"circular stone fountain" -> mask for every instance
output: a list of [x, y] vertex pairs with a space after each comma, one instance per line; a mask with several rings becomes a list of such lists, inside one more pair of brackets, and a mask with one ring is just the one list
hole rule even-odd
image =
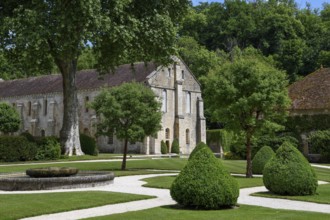
[[113, 182], [114, 176], [114, 172], [90, 171], [79, 171], [75, 168], [68, 168], [51, 167], [47, 168], [28, 169], [25, 173], [13, 173], [0, 175], [0, 190], [13, 191], [38, 190], [65, 189], [81, 188], [86, 187], [91, 187], [109, 184]]

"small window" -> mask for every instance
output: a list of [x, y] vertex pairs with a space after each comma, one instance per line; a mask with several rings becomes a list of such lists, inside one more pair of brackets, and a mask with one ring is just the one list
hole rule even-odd
[[113, 133], [110, 133], [108, 136], [108, 144], [113, 144], [114, 142]]
[[41, 130], [41, 137], [45, 137], [45, 130]]
[[83, 131], [85, 135], [90, 135], [89, 129], [88, 128], [84, 128], [84, 131]]
[[168, 77], [171, 77], [171, 68], [168, 68]]
[[12, 105], [15, 109], [16, 106], [16, 103], [12, 103]]
[[32, 106], [31, 102], [29, 100], [28, 105], [28, 116], [31, 116]]
[[186, 144], [190, 144], [190, 133], [189, 129], [186, 129]]
[[170, 139], [170, 130], [168, 127], [165, 131], [165, 137], [166, 139]]
[[89, 101], [89, 97], [87, 95], [85, 98], [85, 112], [88, 112], [89, 110], [88, 105]]
[[164, 89], [162, 92], [162, 112], [167, 112], [167, 91]]
[[47, 112], [48, 108], [47, 110], [48, 106], [48, 101], [46, 100], [44, 100], [44, 114], [46, 117], [47, 114]]
[[192, 93], [188, 92], [186, 94], [186, 113], [190, 114], [191, 112], [191, 94]]
[[182, 79], [185, 79], [185, 73], [183, 69], [182, 72]]

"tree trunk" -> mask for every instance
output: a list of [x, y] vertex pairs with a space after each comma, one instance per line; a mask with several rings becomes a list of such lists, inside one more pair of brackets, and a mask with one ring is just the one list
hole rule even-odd
[[79, 127], [78, 108], [78, 104], [76, 84], [76, 67], [77, 61], [75, 60], [69, 63], [65, 62], [58, 62], [62, 76], [63, 80], [63, 125], [60, 134], [61, 143], [65, 150], [65, 155], [73, 156], [74, 154], [79, 155], [84, 155], [81, 149], [80, 141], [79, 136]]
[[123, 158], [121, 169], [121, 170], [125, 170], [126, 169], [126, 165], [127, 151], [128, 140], [126, 139], [125, 138], [125, 143], [124, 147]]
[[251, 136], [250, 134], [246, 134], [246, 153], [247, 153], [246, 157], [247, 161], [246, 174], [246, 178], [252, 178], [253, 176], [252, 172], [252, 168], [251, 151]]

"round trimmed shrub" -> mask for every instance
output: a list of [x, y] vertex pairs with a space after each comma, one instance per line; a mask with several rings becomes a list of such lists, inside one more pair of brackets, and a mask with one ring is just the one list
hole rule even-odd
[[201, 143], [195, 148], [196, 150], [190, 158], [187, 164], [174, 181], [171, 186], [170, 192], [173, 199], [181, 205], [199, 209], [218, 209], [226, 207], [230, 207], [236, 204], [239, 193], [239, 189], [237, 181], [225, 170], [219, 159], [216, 158], [206, 144]]
[[36, 155], [37, 151], [37, 145], [33, 142], [28, 141], [26, 137], [20, 136], [0, 136], [0, 160], [3, 161], [7, 162], [22, 161], [30, 161], [34, 159]]
[[317, 180], [316, 175], [314, 171], [304, 156], [294, 146], [287, 142], [284, 142], [281, 146], [276, 152], [276, 155], [270, 159], [270, 160], [265, 166], [263, 172], [263, 181], [266, 188], [270, 191], [276, 194], [283, 195], [311, 195], [315, 194], [317, 187]]
[[171, 149], [171, 153], [174, 153], [179, 154], [180, 153], [180, 149], [179, 142], [177, 139], [174, 139], [172, 143]]
[[262, 174], [263, 172], [264, 167], [266, 164], [275, 154], [271, 147], [267, 146], [264, 146], [257, 152], [252, 161], [252, 172], [255, 174]]
[[168, 152], [167, 146], [165, 142], [162, 140], [161, 143], [161, 154], [167, 154]]
[[80, 142], [82, 151], [86, 154], [96, 156], [98, 155], [98, 150], [96, 144], [96, 142], [94, 138], [89, 136], [85, 134], [80, 134]]

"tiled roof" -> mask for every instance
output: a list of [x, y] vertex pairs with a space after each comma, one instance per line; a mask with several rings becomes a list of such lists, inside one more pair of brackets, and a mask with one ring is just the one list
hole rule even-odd
[[[99, 75], [96, 70], [85, 70], [77, 72], [76, 81], [76, 85], [78, 90], [85, 90], [99, 88], [103, 86], [115, 86], [125, 82], [135, 81], [140, 82], [144, 82], [149, 74], [157, 68], [156, 64], [150, 63], [146, 64], [144, 63], [136, 63], [133, 70], [130, 64], [120, 65], [116, 70], [114, 74]], [[20, 79], [0, 82], [0, 97], [8, 97], [28, 95], [39, 94], [51, 93], [58, 92], [62, 92], [62, 79], [61, 75], [46, 75], [48, 76], [33, 77], [24, 79]]]
[[330, 109], [330, 68], [321, 68], [315, 72], [308, 75], [301, 80], [296, 82], [289, 86], [289, 95], [292, 101], [292, 110], [302, 110], [325, 109]]

